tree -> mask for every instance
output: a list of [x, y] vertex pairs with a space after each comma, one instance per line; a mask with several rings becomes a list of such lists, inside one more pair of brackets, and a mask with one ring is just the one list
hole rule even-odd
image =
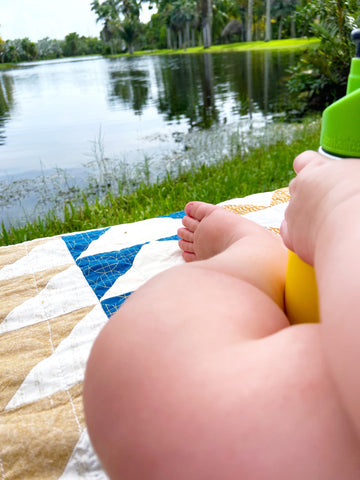
[[26, 61], [30, 61], [35, 59], [37, 56], [37, 50], [36, 45], [35, 43], [30, 41], [29, 38], [25, 38], [21, 40], [21, 45], [23, 52], [23, 57]]
[[196, 1], [192, 0], [178, 0], [172, 4], [172, 9], [170, 15], [170, 24], [171, 28], [175, 31], [178, 37], [178, 44], [179, 48], [186, 47], [190, 45], [190, 25], [194, 25], [196, 17]]
[[265, 12], [266, 18], [265, 37], [265, 41], [270, 41], [272, 37], [271, 26], [271, 0], [266, 0], [266, 14]]
[[37, 42], [37, 50], [39, 58], [49, 59], [54, 58], [58, 58], [62, 56], [63, 54], [63, 50], [62, 50], [60, 42], [57, 40], [52, 40], [48, 37], [42, 39]]
[[194, 33], [198, 26], [198, 17], [197, 4], [196, 0], [176, 0], [175, 2], [166, 0], [162, 0], [159, 4], [159, 17], [162, 18], [166, 26], [167, 34], [167, 47], [172, 48], [177, 46], [180, 48], [186, 47], [195, 42], [195, 37]]
[[3, 63], [4, 63], [5, 57], [5, 43], [1, 37], [0, 38], [0, 62]]
[[115, 48], [117, 32], [119, 24], [119, 11], [118, 13], [116, 2], [110, 0], [100, 3], [99, 0], [93, 0], [91, 4], [91, 10], [94, 11], [97, 16], [97, 22], [103, 22], [103, 28], [101, 32], [101, 36], [103, 41], [110, 46], [111, 54], [115, 54]]
[[212, 0], [201, 0], [201, 4], [202, 24], [203, 32], [204, 48], [209, 48], [212, 44]]
[[294, 98], [301, 99], [296, 107], [301, 113], [305, 112], [309, 109], [322, 110], [328, 105], [346, 93], [347, 80], [352, 57], [354, 53], [354, 45], [351, 40], [351, 31], [358, 26], [355, 19], [360, 19], [360, 5], [358, 1], [349, 2], [344, 0], [329, 1], [319, 0], [314, 0], [297, 11], [298, 29], [304, 34], [320, 38], [320, 46], [304, 53], [300, 60], [292, 70], [288, 86], [290, 92]]
[[140, 32], [140, 22], [139, 20], [141, 4], [141, 0], [106, 0], [101, 3], [97, 0], [93, 0], [91, 4], [91, 10], [94, 11], [97, 16], [97, 21], [102, 21], [104, 25], [102, 32], [103, 41], [110, 44], [111, 49], [111, 53], [115, 53], [117, 39], [121, 37], [124, 41], [130, 53], [133, 53], [135, 40], [138, 36]]
[[294, 13], [296, 8], [296, 0], [276, 0], [273, 4], [273, 13], [274, 17], [278, 20], [278, 39], [280, 40], [282, 37], [282, 31], [283, 23], [284, 19]]
[[[168, 48], [186, 47], [188, 45], [195, 45], [195, 38], [207, 48], [214, 42], [222, 41], [222, 33], [229, 31], [224, 29], [232, 21], [231, 26], [237, 25], [237, 34], [232, 37], [238, 40], [270, 40], [272, 36], [272, 24], [277, 23], [277, 35], [280, 39], [284, 36], [295, 36], [295, 10], [298, 3], [309, 0], [153, 0], [149, 1], [150, 5], [155, 4], [158, 10], [147, 27], [142, 42], [150, 47], [164, 48], [166, 43]], [[131, 2], [127, 5], [121, 0], [122, 9], [120, 11], [129, 16], [131, 9]], [[137, 9], [141, 2], [137, 1], [133, 6], [133, 14], [137, 16]], [[322, 0], [326, 2], [334, 2], [342, 0]], [[347, 0], [351, 2], [359, 2], [360, 0]], [[236, 22], [240, 22], [242, 32]]]
[[120, 24], [119, 29], [120, 33], [120, 37], [124, 40], [127, 46], [129, 54], [133, 54], [134, 52], [135, 42], [138, 37], [140, 33], [140, 23], [135, 21], [128, 18], [125, 18]]
[[253, 0], [248, 0], [247, 20], [247, 31], [246, 38], [247, 42], [251, 42], [252, 40], [252, 36], [253, 16]]
[[21, 39], [16, 39], [14, 40], [7, 40], [5, 43], [5, 62], [14, 63], [25, 60], [26, 59], [24, 51], [22, 46], [22, 42]]
[[68, 57], [71, 56], [75, 56], [80, 55], [80, 39], [79, 35], [75, 32], [71, 33], [69, 33], [65, 38], [63, 47], [63, 51], [64, 55]]

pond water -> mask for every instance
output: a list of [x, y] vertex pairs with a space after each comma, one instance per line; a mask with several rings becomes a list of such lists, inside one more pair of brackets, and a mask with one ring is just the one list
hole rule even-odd
[[[229, 150], [226, 141], [233, 142], [232, 134], [245, 134], [251, 129], [261, 129], [276, 116], [281, 115], [286, 98], [285, 83], [288, 67], [296, 61], [294, 52], [268, 51], [213, 54], [129, 57], [114, 59], [93, 57], [48, 61], [21, 65], [18, 69], [0, 72], [0, 221], [15, 223], [30, 219], [45, 208], [44, 193], [50, 189], [48, 179], [56, 177], [57, 195], [49, 192], [49, 199], [61, 201], [59, 191], [65, 197], [64, 184], [71, 189], [85, 181], [86, 175], [92, 175], [97, 185], [105, 174], [120, 175], [114, 165], [135, 169], [146, 157], [152, 179], [162, 175], [173, 159], [196, 147], [201, 150], [200, 154], [216, 158], [215, 143], [221, 156]], [[213, 138], [213, 147], [209, 151], [209, 141]], [[190, 161], [184, 157], [183, 162]]]

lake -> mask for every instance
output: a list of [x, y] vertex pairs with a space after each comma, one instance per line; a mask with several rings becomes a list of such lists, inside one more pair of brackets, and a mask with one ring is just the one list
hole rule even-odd
[[282, 113], [286, 98], [285, 84], [288, 66], [295, 64], [296, 56], [294, 52], [268, 51], [228, 53], [130, 57], [107, 59], [100, 57], [89, 57], [46, 61], [22, 65], [16, 69], [0, 72], [0, 218], [5, 224], [23, 222], [68, 198], [73, 190], [89, 181], [96, 185], [100, 196], [104, 183], [108, 186], [125, 172], [135, 178], [143, 174], [141, 167], [146, 160], [147, 178], [156, 179], [170, 169], [175, 160], [190, 167], [194, 156], [208, 162], [230, 153], [235, 137], [261, 130]]

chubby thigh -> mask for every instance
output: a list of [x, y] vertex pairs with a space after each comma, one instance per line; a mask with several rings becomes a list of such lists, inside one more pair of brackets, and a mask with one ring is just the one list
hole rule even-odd
[[[207, 282], [208, 272], [188, 276], [188, 270], [172, 279], [171, 273], [148, 284], [130, 299], [110, 321], [96, 342], [88, 364], [84, 393], [85, 411], [91, 439], [111, 479], [142, 480], [173, 480], [306, 479], [332, 480], [360, 478], [359, 444], [344, 412], [323, 359], [320, 337], [322, 325], [302, 325], [287, 327], [279, 308], [254, 287], [212, 276], [206, 304], [203, 288], [195, 288], [200, 280]], [[175, 296], [173, 288], [166, 292], [166, 285], [177, 283], [183, 293]], [[265, 325], [265, 329], [248, 327], [247, 321]], [[216, 296], [211, 283], [222, 281]], [[161, 295], [159, 285], [164, 289]]]

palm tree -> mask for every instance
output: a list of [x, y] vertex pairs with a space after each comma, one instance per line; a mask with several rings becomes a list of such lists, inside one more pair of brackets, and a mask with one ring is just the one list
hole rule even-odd
[[246, 38], [247, 42], [251, 42], [252, 40], [252, 34], [253, 14], [253, 0], [248, 0], [248, 4], [247, 21], [247, 33]]
[[134, 20], [129, 19], [125, 18], [121, 23], [119, 27], [120, 36], [124, 41], [127, 46], [129, 54], [131, 55], [134, 53], [135, 43], [136, 40], [139, 36], [140, 28], [140, 24]]
[[204, 48], [208, 48], [211, 46], [212, 42], [212, 0], [201, 0], [202, 25], [203, 29]]
[[[104, 21], [104, 27], [101, 34], [104, 42], [109, 42], [110, 44], [112, 53], [114, 53], [114, 43], [118, 37], [122, 37], [128, 47], [129, 53], [133, 53], [135, 40], [139, 34], [139, 19], [141, 3], [141, 0], [106, 0], [101, 3], [97, 0], [93, 0], [91, 3], [91, 10], [95, 12], [97, 16], [97, 21]], [[122, 16], [123, 20], [120, 20], [120, 16]]]
[[168, 48], [174, 47], [172, 40], [173, 40], [174, 34], [177, 38], [177, 44], [179, 48], [190, 46], [190, 26], [193, 30], [196, 26], [197, 21], [196, 8], [196, 0], [177, 0], [174, 2], [169, 2], [164, 6], [163, 15], [167, 28], [167, 38]]
[[272, 37], [271, 28], [271, 0], [266, 0], [266, 18], [265, 37], [265, 41], [270, 41]]
[[296, 0], [277, 0], [273, 5], [273, 13], [274, 17], [278, 19], [278, 39], [280, 40], [282, 36], [282, 28], [284, 19], [294, 13], [296, 6]]
[[111, 0], [102, 2], [100, 5], [99, 0], [93, 0], [91, 3], [91, 10], [94, 11], [97, 16], [97, 22], [103, 22], [103, 28], [101, 34], [102, 40], [110, 45], [111, 53], [114, 54], [114, 43], [116, 35], [116, 29], [119, 18], [115, 3]]

